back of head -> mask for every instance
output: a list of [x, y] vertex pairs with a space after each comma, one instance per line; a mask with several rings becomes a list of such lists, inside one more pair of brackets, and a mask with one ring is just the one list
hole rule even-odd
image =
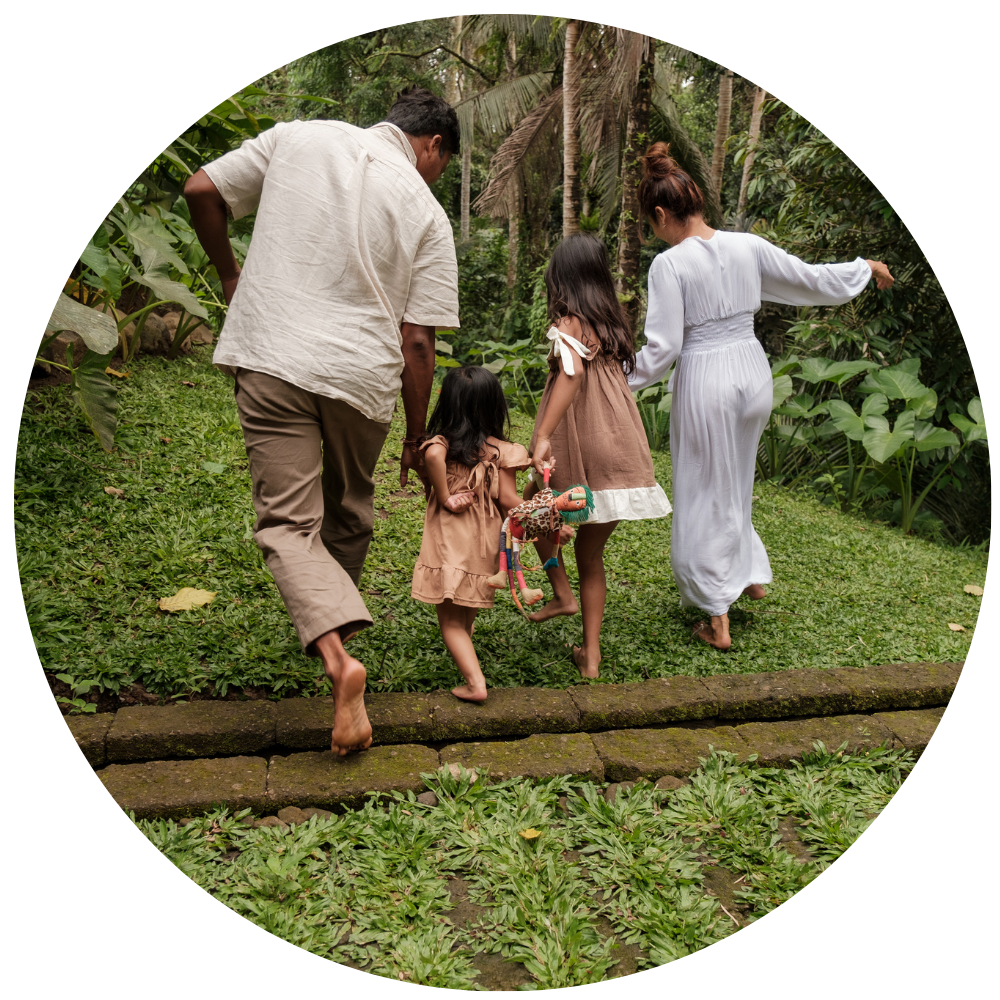
[[393, 124], [409, 135], [416, 137], [442, 135], [441, 151], [455, 154], [459, 153], [459, 126], [456, 112], [444, 99], [423, 88], [412, 86], [405, 89], [398, 94], [395, 102], [384, 120]]
[[633, 372], [635, 360], [634, 337], [628, 317], [617, 296], [604, 242], [588, 233], [578, 233], [568, 237], [555, 247], [545, 273], [549, 320], [553, 321], [566, 316], [576, 316], [594, 331], [607, 355], [624, 365], [627, 373]]
[[509, 415], [505, 395], [497, 377], [486, 368], [479, 366], [464, 366], [450, 369], [443, 380], [438, 401], [428, 422], [428, 432], [430, 436], [441, 434], [448, 440], [448, 460], [472, 467], [479, 461], [484, 442], [489, 437], [505, 440], [508, 434]]
[[655, 209], [659, 207], [680, 222], [704, 212], [705, 202], [700, 188], [669, 154], [669, 144], [662, 142], [655, 142], [641, 159], [643, 176], [639, 186], [639, 200], [643, 212], [648, 218], [656, 220]]

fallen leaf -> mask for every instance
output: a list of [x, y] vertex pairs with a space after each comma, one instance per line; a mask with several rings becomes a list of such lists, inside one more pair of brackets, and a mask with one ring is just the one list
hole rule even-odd
[[195, 383], [194, 383], [190, 381], [181, 381], [180, 384], [184, 386], [191, 387], [195, 387]]
[[105, 370], [106, 374], [112, 375], [118, 378], [128, 378], [130, 373], [116, 370], [108, 366]]
[[109, 495], [121, 498], [125, 495], [123, 490], [111, 486], [107, 486], [103, 488], [105, 492]]
[[171, 443], [172, 439], [169, 437], [161, 437], [160, 439], [162, 443], [167, 444]]
[[982, 596], [984, 592], [982, 587], [975, 585], [969, 584], [964, 586], [963, 590], [966, 593], [977, 596]]
[[212, 474], [220, 474], [225, 471], [225, 465], [220, 463], [211, 462], [207, 461], [203, 461], [200, 466], [206, 471]]
[[948, 628], [953, 631], [959, 632], [966, 631], [965, 627], [959, 624], [955, 623], [948, 623]]
[[217, 593], [193, 588], [186, 587], [181, 589], [171, 597], [159, 599], [159, 606], [161, 610], [174, 612], [188, 610], [205, 605], [213, 601]]
[[531, 828], [524, 830], [518, 831], [519, 836], [527, 840], [533, 840], [541, 835], [541, 831]]

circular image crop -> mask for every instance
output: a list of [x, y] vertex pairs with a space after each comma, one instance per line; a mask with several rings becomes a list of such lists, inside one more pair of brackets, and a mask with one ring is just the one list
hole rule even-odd
[[842, 151], [778, 96], [689, 50], [606, 24], [528, 15], [470, 15], [401, 24], [322, 48], [245, 87], [178, 135], [109, 209], [65, 281], [32, 368], [18, 444], [15, 505], [23, 596], [39, 658], [68, 725], [108, 791], [160, 851], [224, 904], [272, 933], [331, 961], [411, 984], [493, 990], [579, 986], [661, 965], [725, 938], [779, 906], [836, 860], [883, 810], [929, 741], [956, 685], [976, 624], [989, 551], [990, 477], [987, 432], [969, 353], [938, 280], [894, 208]]

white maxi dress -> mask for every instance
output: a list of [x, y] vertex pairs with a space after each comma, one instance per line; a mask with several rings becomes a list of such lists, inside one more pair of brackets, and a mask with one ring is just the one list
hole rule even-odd
[[754, 334], [753, 316], [763, 300], [792, 305], [834, 305], [848, 302], [866, 287], [872, 271], [861, 257], [851, 263], [810, 265], [752, 234], [717, 231], [710, 240], [691, 236], [655, 258], [649, 270], [645, 347], [638, 353], [630, 387], [634, 393], [660, 380], [677, 361], [671, 384], [670, 446], [673, 469], [673, 507], [671, 563], [683, 606], [696, 606], [711, 615], [724, 615], [748, 585], [772, 582], [768, 555], [750, 520], [757, 446], [772, 409], [772, 376], [767, 358]]

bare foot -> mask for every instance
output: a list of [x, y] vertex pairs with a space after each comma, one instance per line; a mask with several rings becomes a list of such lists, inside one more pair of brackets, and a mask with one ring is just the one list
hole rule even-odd
[[529, 620], [535, 622], [542, 622], [561, 615], [571, 616], [577, 614], [580, 609], [575, 599], [565, 604], [554, 598], [540, 609], [528, 615]]
[[743, 594], [754, 600], [760, 600], [766, 596], [766, 592], [761, 584], [752, 584], [743, 589]]
[[728, 614], [721, 616], [712, 616], [710, 623], [699, 622], [694, 626], [692, 634], [714, 648], [721, 651], [728, 651], [731, 646], [731, 638], [729, 632]]
[[592, 658], [588, 657], [584, 647], [573, 647], [572, 652], [572, 658], [582, 677], [586, 679], [595, 679], [599, 677], [599, 672], [600, 654], [598, 653], [595, 659], [591, 662]]
[[485, 687], [479, 688], [465, 684], [452, 689], [451, 692], [454, 696], [462, 700], [479, 703], [484, 702], [487, 698], [487, 690]]
[[366, 673], [364, 666], [357, 660], [347, 655], [338, 634], [330, 631], [316, 640], [315, 645], [324, 662], [324, 671], [333, 684], [334, 722], [331, 738], [331, 751], [342, 756], [353, 750], [367, 749], [372, 744], [372, 729], [367, 716], [364, 704]]

